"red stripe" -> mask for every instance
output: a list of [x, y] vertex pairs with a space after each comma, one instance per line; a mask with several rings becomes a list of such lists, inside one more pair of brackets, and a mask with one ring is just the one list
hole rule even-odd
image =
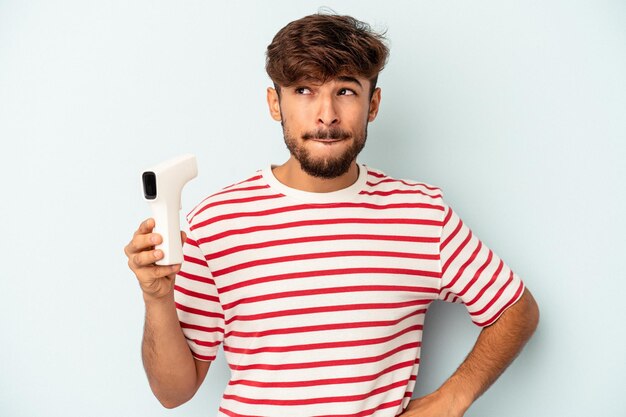
[[473, 276], [461, 291], [456, 293], [456, 296], [463, 297], [469, 289], [473, 287], [480, 277], [485, 269], [490, 265], [493, 258], [493, 252], [489, 250], [488, 256], [484, 263], [477, 269]]
[[365, 417], [369, 416], [373, 414], [379, 410], [400, 406], [403, 400], [395, 400], [389, 402], [383, 403], [373, 408], [368, 409], [354, 414], [338, 414], [318, 416], [313, 417]]
[[204, 259], [199, 259], [188, 255], [184, 255], [184, 261], [185, 261], [207, 267], [208, 266], [206, 260]]
[[328, 276], [359, 274], [383, 274], [404, 275], [425, 277], [432, 278], [439, 278], [440, 274], [436, 271], [427, 271], [411, 269], [395, 268], [343, 268], [312, 271], [305, 271], [283, 274], [272, 275], [239, 282], [220, 288], [218, 293], [222, 294], [240, 288], [264, 283], [273, 282], [290, 279], [306, 278]]
[[368, 174], [378, 178], [383, 178], [387, 177], [386, 175], [375, 171], [368, 170], [367, 172]]
[[259, 338], [267, 336], [300, 333], [306, 333], [318, 331], [329, 331], [347, 329], [381, 327], [394, 326], [407, 319], [414, 316], [425, 314], [427, 309], [418, 309], [396, 320], [376, 321], [352, 322], [348, 322], [325, 324], [319, 325], [303, 326], [287, 328], [272, 329], [263, 331], [246, 332], [233, 330], [226, 333], [225, 337]]
[[500, 260], [498, 267], [487, 284], [479, 291], [473, 299], [464, 304], [467, 306], [471, 306], [478, 301], [491, 286], [496, 282], [496, 278], [498, 277], [504, 266], [504, 261]]
[[420, 305], [429, 304], [432, 300], [424, 299], [413, 300], [395, 303], [367, 303], [343, 305], [339, 305], [312, 307], [286, 310], [262, 313], [250, 315], [235, 315], [225, 321], [226, 325], [230, 324], [235, 321], [249, 321], [260, 320], [279, 317], [331, 312], [365, 310], [392, 309], [410, 307], [414, 307]]
[[418, 186], [422, 184], [416, 183], [410, 183], [406, 181], [393, 178], [386, 178], [376, 182], [366, 182], [366, 184], [370, 186], [374, 186], [385, 183], [396, 183], [396, 182], [404, 184], [408, 186]]
[[[221, 192], [237, 185], [257, 180], [263, 177], [261, 176], [263, 175], [257, 175], [248, 179], [235, 184], [232, 184], [228, 186], [223, 188]], [[197, 208], [202, 206], [205, 202], [212, 198], [215, 195], [220, 193], [216, 193], [211, 195], [204, 199], [198, 204], [188, 213], [187, 218], [189, 220], [192, 213], [194, 213]]]
[[357, 340], [313, 343], [285, 346], [268, 346], [251, 349], [234, 347], [230, 345], [224, 347], [224, 351], [247, 355], [251, 355], [270, 352], [273, 353], [292, 352], [299, 351], [329, 349], [373, 345], [385, 343], [395, 339], [407, 333], [415, 331], [422, 331], [423, 325], [412, 325], [394, 334], [383, 337], [377, 338]]
[[247, 415], [236, 413], [223, 407], [224, 406], [220, 406], [218, 410], [222, 413], [227, 415], [230, 417], [262, 417], [264, 416], [251, 415]]
[[228, 186], [224, 187], [224, 190], [229, 189], [238, 185], [240, 185], [246, 183], [251, 182], [262, 179], [263, 177], [263, 175], [262, 174], [258, 174], [256, 175], [251, 177], [245, 180], [232, 184]]
[[248, 191], [252, 191], [257, 190], [266, 189], [270, 188], [270, 186], [266, 184], [264, 185], [253, 186], [236, 188], [225, 189], [212, 195], [211, 197], [215, 197], [216, 196], [234, 192]]
[[415, 182], [408, 182], [404, 180], [389, 178], [385, 176], [377, 177], [379, 178], [387, 178], [374, 183], [372, 182], [366, 182], [367, 185], [371, 186], [375, 186], [384, 183], [392, 183], [396, 182], [401, 183], [408, 186], [421, 186], [429, 190], [434, 191], [440, 191], [439, 187], [435, 187], [429, 186], [423, 183]]
[[[468, 230], [468, 233], [466, 237], [456, 249], [445, 262], [442, 268], [442, 273], [441, 271], [442, 276], [446, 274], [447, 270], [450, 265], [456, 258], [465, 248], [473, 237], [471, 230]], [[470, 258], [470, 260], [473, 260], [482, 246], [482, 242], [478, 241], [478, 248], [474, 252]], [[467, 261], [463, 266], [464, 267], [468, 265]], [[450, 286], [450, 285], [443, 287], [445, 288]], [[457, 272], [457, 277], [459, 275]]]
[[208, 356], [197, 353], [192, 350], [191, 352], [194, 357], [199, 360], [206, 361], [214, 361], [216, 357], [216, 355], [210, 355]]
[[192, 224], [190, 228], [192, 230], [211, 224], [226, 220], [230, 220], [245, 217], [262, 217], [277, 214], [305, 210], [323, 210], [343, 208], [359, 208], [377, 210], [420, 208], [438, 210], [444, 211], [443, 206], [423, 203], [400, 203], [384, 205], [379, 205], [368, 203], [346, 203], [312, 204], [303, 204], [291, 206], [281, 207], [266, 210], [251, 212], [243, 212], [231, 213], [213, 217], [196, 224]]
[[180, 321], [179, 323], [180, 323], [181, 328], [201, 331], [207, 333], [224, 333], [224, 329], [223, 329], [219, 327], [208, 327], [184, 322]]
[[509, 278], [498, 291], [490, 301], [490, 302], [485, 305], [481, 310], [473, 312], [470, 312], [470, 315], [478, 316], [485, 313], [501, 296], [504, 292], [505, 290], [513, 280], [513, 275], [512, 270], [509, 276], [509, 277]]
[[179, 303], [175, 303], [177, 309], [186, 312], [198, 315], [209, 317], [221, 318], [221, 319], [225, 318], [223, 314], [214, 312], [206, 311], [186, 306]]
[[337, 360], [319, 361], [298, 363], [264, 364], [234, 365], [230, 366], [232, 370], [247, 370], [252, 369], [275, 370], [298, 369], [302, 369], [328, 367], [354, 365], [377, 362], [392, 356], [397, 353], [411, 349], [416, 349], [421, 346], [421, 342], [412, 342], [400, 346], [382, 354], [370, 357], [360, 358], [354, 358]]
[[386, 285], [362, 285], [358, 286], [352, 286], [321, 288], [314, 288], [266, 294], [238, 299], [230, 303], [222, 305], [224, 311], [229, 310], [241, 304], [253, 303], [284, 298], [289, 298], [307, 296], [324, 295], [341, 293], [364, 292], [379, 292], [383, 291], [392, 292], [390, 291], [401, 292], [435, 294], [439, 292], [438, 288], [410, 286]]
[[364, 218], [340, 218], [336, 219], [332, 218], [330, 219], [324, 219], [297, 221], [279, 224], [275, 224], [249, 227], [240, 229], [232, 229], [227, 231], [203, 238], [198, 240], [199, 244], [208, 242], [212, 242], [229, 236], [245, 234], [263, 231], [269, 231], [299, 227], [325, 225], [346, 224], [403, 224], [416, 225], [441, 226], [441, 221], [420, 219], [406, 219], [402, 218], [392, 219], [386, 219], [374, 218], [370, 219]]
[[178, 277], [179, 276], [192, 280], [200, 282], [211, 285], [215, 285], [215, 281], [214, 280], [210, 278], [192, 274], [182, 270], [177, 273]]
[[447, 237], [445, 241], [441, 243], [440, 247], [440, 251], [444, 251], [443, 250], [448, 244], [457, 234], [461, 229], [463, 225], [463, 223], [459, 218], [459, 223], [458, 221], [457, 225], [451, 234]]
[[[433, 198], [439, 198], [443, 196], [440, 194], [431, 195], [420, 190], [400, 190], [378, 191], [367, 191], [363, 190], [358, 194], [364, 195], [368, 195], [387, 196], [401, 194], [419, 194]], [[367, 185], [373, 185], [372, 183]]]
[[222, 205], [237, 204], [247, 203], [285, 197], [283, 194], [272, 194], [270, 195], [264, 195], [249, 197], [234, 199], [217, 201], [209, 203], [203, 206], [203, 207], [196, 211], [189, 221], [193, 222], [194, 218], [206, 210], [215, 207]]
[[209, 254], [204, 257], [208, 260], [213, 260], [228, 255], [242, 251], [277, 246], [325, 241], [344, 240], [370, 240], [391, 241], [404, 242], [427, 243], [435, 243], [439, 241], [439, 237], [427, 237], [411, 236], [389, 235], [357, 234], [346, 234], [343, 235], [306, 236], [302, 237], [277, 240], [237, 246], [229, 248], [219, 252]]
[[325, 403], [339, 402], [362, 401], [374, 396], [391, 390], [399, 387], [406, 386], [408, 380], [401, 380], [388, 385], [377, 388], [367, 393], [355, 395], [328, 397], [301, 399], [285, 400], [287, 399], [263, 399], [251, 398], [235, 395], [226, 394], [222, 397], [225, 399], [232, 400], [243, 403], [265, 405], [291, 406], [295, 406]]
[[443, 223], [443, 224], [444, 229], [447, 225], [452, 216], [452, 211], [448, 206], [448, 210], [445, 216]]
[[524, 286], [523, 282], [520, 282], [519, 286], [515, 294], [509, 302], [504, 305], [501, 309], [488, 320], [484, 322], [476, 323], [479, 326], [487, 326], [493, 323], [502, 313], [505, 310], [514, 303], [518, 300], [524, 288]]
[[191, 340], [199, 346], [206, 347], [212, 347], [219, 346], [221, 343], [221, 341], [214, 341], [212, 342], [199, 340], [197, 339], [188, 339], [186, 340]]
[[220, 270], [216, 270], [211, 273], [214, 278], [234, 272], [249, 268], [265, 265], [296, 261], [331, 258], [338, 257], [388, 257], [412, 259], [439, 260], [439, 255], [421, 254], [401, 252], [361, 250], [355, 250], [351, 251], [341, 251], [297, 254], [279, 257], [258, 259], [256, 260], [234, 265]]
[[347, 384], [357, 383], [371, 381], [391, 372], [401, 369], [414, 366], [415, 362], [412, 360], [395, 364], [377, 373], [369, 375], [354, 377], [335, 378], [300, 381], [283, 381], [263, 382], [248, 380], [231, 380], [227, 385], [241, 385], [252, 386], [262, 388], [288, 388], [307, 387], [324, 385]]
[[217, 303], [219, 303], [219, 298], [205, 293], [201, 293], [189, 290], [185, 288], [175, 284], [174, 289], [179, 292], [192, 297], [206, 300], [211, 301]]

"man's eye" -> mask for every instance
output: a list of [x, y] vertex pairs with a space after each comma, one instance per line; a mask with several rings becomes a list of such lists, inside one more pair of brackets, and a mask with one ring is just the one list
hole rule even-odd
[[339, 90], [339, 95], [356, 95], [356, 94], [353, 90], [346, 88], [342, 88], [344, 89]]
[[295, 89], [296, 94], [311, 94], [311, 90], [305, 87], [299, 87]]

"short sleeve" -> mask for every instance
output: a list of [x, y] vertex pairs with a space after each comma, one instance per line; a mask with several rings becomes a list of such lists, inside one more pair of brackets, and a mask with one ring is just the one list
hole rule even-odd
[[184, 261], [179, 272], [176, 277], [174, 294], [179, 321], [185, 337], [187, 340], [193, 355], [197, 360], [210, 361], [215, 359], [217, 351], [223, 339], [224, 331], [224, 316], [217, 292], [216, 285], [204, 256], [194, 236], [189, 232], [188, 237], [183, 246]]
[[524, 285], [522, 281], [499, 257], [478, 239], [449, 206], [444, 205], [444, 217], [440, 245], [441, 282], [439, 299], [450, 302], [460, 302], [465, 305], [473, 322], [477, 325], [483, 327], [492, 324], [503, 312], [520, 298], [524, 289]]

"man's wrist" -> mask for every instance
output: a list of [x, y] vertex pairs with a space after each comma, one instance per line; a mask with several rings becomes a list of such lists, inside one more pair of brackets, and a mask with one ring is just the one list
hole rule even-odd
[[167, 306], [175, 304], [174, 301], [174, 291], [172, 290], [164, 295], [158, 296], [153, 295], [143, 292], [143, 297], [146, 308], [151, 308], [155, 307], [158, 308], [162, 306]]
[[452, 376], [439, 388], [436, 390], [436, 394], [446, 397], [455, 412], [459, 415], [463, 415], [471, 405], [475, 399], [471, 392], [469, 392], [467, 384], [464, 384], [459, 378]]

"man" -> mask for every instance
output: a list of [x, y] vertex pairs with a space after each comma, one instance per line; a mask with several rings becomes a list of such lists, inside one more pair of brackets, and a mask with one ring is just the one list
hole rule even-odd
[[[203, 381], [221, 343], [233, 374], [219, 407], [220, 416], [462, 416], [472, 402], [490, 386], [521, 349], [538, 324], [538, 308], [522, 281], [492, 252], [482, 244], [443, 201], [439, 189], [422, 183], [395, 179], [355, 161], [366, 141], [368, 123], [376, 119], [382, 94], [375, 84], [389, 53], [381, 36], [372, 32], [367, 25], [348, 16], [311, 15], [291, 23], [277, 33], [267, 51], [267, 71], [275, 86], [266, 91], [271, 117], [281, 122], [290, 157], [284, 165], [269, 167], [205, 199], [188, 214], [190, 236], [183, 235], [185, 260], [182, 266], [161, 267], [153, 264], [164, 255], [153, 248], [162, 239], [152, 232], [154, 220], [143, 221], [125, 251], [142, 289], [147, 312], [142, 353], [152, 391], [165, 407], [175, 407], [190, 399]], [[436, 392], [411, 401], [418, 370], [423, 321], [429, 304], [436, 299], [464, 303], [473, 321], [483, 328], [475, 346], [460, 367]]]

